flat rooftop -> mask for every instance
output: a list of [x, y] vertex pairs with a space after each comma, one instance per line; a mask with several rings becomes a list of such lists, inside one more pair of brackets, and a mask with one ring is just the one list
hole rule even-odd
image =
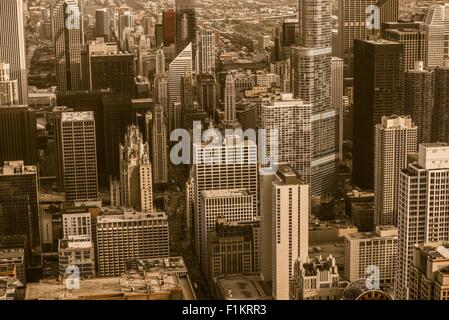
[[94, 112], [90, 111], [87, 111], [83, 112], [63, 112], [62, 115], [61, 120], [62, 122], [73, 121], [93, 121], [94, 119]]
[[220, 276], [215, 279], [217, 288], [222, 296], [224, 300], [272, 300], [271, 289], [266, 283], [264, 283], [258, 274], [234, 274], [236, 275]]
[[[130, 270], [120, 277], [85, 279], [80, 280], [80, 288], [68, 290], [64, 288], [63, 282], [52, 280], [42, 280], [38, 283], [31, 283], [27, 285], [25, 300], [73, 300], [84, 299], [88, 300], [111, 299], [141, 299], [144, 297], [155, 300], [169, 299], [184, 300], [194, 300], [196, 299], [186, 268], [177, 266], [173, 267], [172, 263], [185, 265], [181, 257], [172, 257], [174, 258], [144, 260], [149, 267], [144, 270]], [[172, 272], [175, 268], [181, 268], [186, 273], [180, 273]], [[156, 262], [162, 265], [155, 267], [150, 265]], [[136, 267], [141, 263], [138, 261]]]
[[247, 189], [222, 189], [218, 190], [208, 190], [202, 191], [202, 195], [207, 198], [215, 198], [228, 197], [249, 196], [251, 195]]
[[37, 173], [37, 171], [36, 166], [25, 166], [23, 161], [5, 161], [3, 165], [4, 166], [0, 166], [0, 175], [10, 176], [11, 175], [22, 175], [31, 174], [33, 175]]

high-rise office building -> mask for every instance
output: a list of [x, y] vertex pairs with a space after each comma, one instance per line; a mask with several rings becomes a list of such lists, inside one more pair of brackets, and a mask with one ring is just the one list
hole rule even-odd
[[202, 222], [200, 226], [200, 232], [202, 239], [203, 246], [202, 247], [202, 266], [204, 271], [207, 272], [208, 266], [208, 259], [210, 258], [207, 253], [208, 233], [215, 229], [218, 218], [222, 218], [229, 222], [246, 222], [254, 220], [256, 211], [254, 207], [255, 199], [254, 200], [255, 195], [248, 192], [248, 190], [242, 189], [223, 189], [219, 190], [206, 190], [202, 191], [200, 196], [201, 206], [201, 212]]
[[[350, 0], [339, 0], [338, 7], [340, 11], [339, 14], [338, 32], [339, 40], [339, 57], [344, 59], [345, 69], [345, 77], [352, 77], [354, 70], [353, 66], [355, 62], [354, 59], [354, 40], [358, 39], [365, 40], [371, 34], [375, 33], [380, 34], [380, 27], [383, 22], [394, 22], [398, 21], [399, 13], [399, 0], [385, 0], [381, 1], [375, 0], [360, 0], [356, 1]], [[378, 13], [366, 10], [372, 5], [376, 5], [380, 10], [380, 16], [378, 21], [374, 19], [368, 19], [374, 14]], [[367, 22], [379, 22], [379, 29], [375, 30], [376, 24], [367, 25]]]
[[424, 63], [420, 61], [415, 63], [415, 68], [405, 72], [404, 81], [404, 113], [410, 115], [413, 121], [418, 126], [418, 143], [427, 143], [432, 142], [432, 119], [434, 104], [434, 83], [433, 72], [432, 70], [424, 69]]
[[410, 164], [407, 169], [402, 171], [400, 175], [398, 203], [398, 266], [395, 284], [395, 299], [408, 299], [411, 285], [410, 280], [411, 267], [413, 259], [413, 246], [418, 243], [441, 242], [449, 242], [449, 233], [447, 229], [449, 222], [449, 212], [446, 208], [449, 200], [449, 190], [447, 182], [449, 178], [449, 143], [435, 143], [433, 144], [420, 144], [419, 149], [418, 161]]
[[89, 54], [88, 60], [89, 71], [84, 80], [88, 83], [87, 89], [90, 90], [113, 89], [115, 93], [127, 95], [131, 97], [135, 97], [135, 90], [134, 79], [136, 75], [135, 68], [135, 59], [133, 54], [117, 52], [113, 53], [109, 52], [93, 52]]
[[82, 90], [81, 55], [82, 43], [81, 16], [77, 0], [58, 0], [53, 9], [53, 27], [55, 51], [55, 58], [57, 86], [59, 91], [76, 90]]
[[160, 103], [163, 109], [165, 115], [168, 119], [170, 110], [169, 103], [169, 78], [165, 75], [161, 75], [163, 76], [156, 76], [155, 80], [154, 93], [154, 97], [155, 103]]
[[209, 115], [211, 119], [215, 119], [215, 114], [217, 106], [217, 85], [216, 81], [215, 76], [208, 74], [201, 74], [196, 77], [197, 88], [196, 93], [196, 100], [199, 104], [200, 108], [206, 111]]
[[[207, 245], [203, 241], [202, 226], [204, 221], [201, 197], [202, 192], [206, 190], [237, 189], [246, 189], [253, 197], [254, 201], [256, 201], [258, 190], [257, 186], [258, 182], [257, 146], [251, 140], [238, 142], [233, 140], [237, 137], [227, 137], [222, 145], [213, 145], [197, 143], [193, 143], [193, 159], [191, 176], [192, 176], [194, 209], [193, 224], [195, 239], [195, 252], [200, 261], [202, 261], [203, 246]], [[253, 205], [254, 211], [257, 205], [256, 202]]]
[[427, 56], [425, 60], [426, 67], [434, 67], [442, 65], [445, 57], [449, 55], [449, 3], [442, 5], [432, 5], [430, 7], [425, 20], [421, 27], [426, 33], [426, 52]]
[[311, 138], [312, 156], [310, 186], [312, 196], [319, 199], [332, 194], [336, 191], [337, 161], [338, 156], [336, 142], [336, 122], [337, 112], [331, 104], [331, 56], [332, 34], [332, 0], [317, 1], [311, 0], [300, 0], [298, 10], [299, 20], [298, 47], [293, 47], [292, 70], [292, 78], [294, 97], [311, 103]]
[[26, 42], [24, 26], [24, 14], [23, 1], [13, 0], [4, 0], [0, 2], [0, 29], [2, 35], [0, 39], [0, 61], [7, 62], [10, 66], [10, 77], [13, 79], [17, 79], [18, 83], [19, 104], [28, 105], [28, 80], [26, 60]]
[[156, 75], [164, 75], [165, 73], [165, 57], [164, 52], [162, 48], [158, 48], [157, 50], [156, 57]]
[[225, 99], [224, 108], [224, 117], [223, 124], [227, 127], [231, 128], [237, 126], [236, 109], [236, 89], [233, 74], [229, 72], [226, 78], [225, 87], [225, 92], [224, 101]]
[[395, 281], [397, 261], [398, 239], [398, 231], [397, 227], [385, 225], [385, 226], [376, 227], [376, 232], [363, 232], [353, 233], [345, 235], [344, 246], [345, 253], [344, 256], [344, 269], [347, 280], [351, 282], [366, 278], [367, 274], [371, 273], [368, 267], [373, 266], [378, 267], [379, 282], [383, 284], [391, 284]]
[[406, 28], [402, 29], [385, 29], [385, 39], [397, 42], [403, 44], [403, 70], [406, 71], [414, 69], [416, 61], [425, 61], [426, 57], [427, 57], [426, 34], [425, 32], [416, 28]]
[[[9, 236], [26, 235], [26, 248], [22, 248], [26, 251], [26, 256], [29, 256], [33, 250], [40, 246], [39, 211], [37, 167], [33, 166], [25, 166], [23, 161], [5, 161], [0, 168], [0, 237]], [[25, 261], [29, 267], [31, 261]]]
[[198, 55], [197, 62], [198, 64], [197, 73], [202, 74], [206, 74], [215, 75], [215, 53], [216, 49], [215, 38], [216, 37], [214, 31], [208, 26], [203, 26], [198, 32]]
[[449, 300], [449, 243], [437, 242], [439, 243], [424, 243], [416, 244], [413, 249], [413, 261], [411, 266], [409, 300]]
[[37, 142], [36, 119], [36, 113], [34, 109], [29, 108], [26, 106], [12, 106], [10, 107], [0, 107], [0, 161], [1, 165], [4, 161], [19, 160], [23, 160], [26, 165], [37, 165]]
[[151, 137], [151, 154], [153, 173], [153, 184], [164, 184], [168, 183], [168, 179], [169, 161], [168, 156], [167, 133], [167, 120], [163, 108], [161, 104], [156, 104], [152, 113], [146, 113], [146, 123], [148, 132], [147, 136]]
[[124, 140], [124, 144], [120, 144], [120, 174], [121, 196], [121, 204], [125, 207], [130, 207], [140, 212], [153, 213], [153, 207], [152, 174], [152, 166], [150, 160], [150, 153], [149, 144], [145, 142], [142, 135], [137, 126], [133, 125], [128, 127]]
[[208, 233], [207, 252], [208, 267], [207, 274], [211, 280], [220, 275], [246, 273], [255, 273], [259, 272], [259, 262], [260, 220], [257, 218], [251, 221], [243, 222], [231, 222], [224, 218], [218, 218], [215, 229]]
[[[263, 142], [262, 159], [262, 163], [268, 164], [277, 157], [277, 161], [289, 163], [302, 177], [305, 181], [310, 182], [311, 178], [311, 166], [312, 160], [310, 120], [311, 118], [311, 104], [298, 99], [293, 99], [292, 94], [283, 94], [280, 101], [276, 101], [263, 103], [260, 110], [260, 128], [265, 129], [265, 136]], [[276, 144], [271, 143], [273, 138], [277, 138]], [[276, 137], [272, 136], [274, 133]]]
[[97, 217], [97, 248], [98, 270], [100, 277], [122, 276], [125, 271], [125, 264], [129, 261], [137, 259], [160, 258], [165, 258], [169, 257], [169, 229], [167, 217], [165, 213], [141, 213], [125, 208], [106, 208], [104, 214]]
[[93, 112], [63, 112], [61, 116], [60, 128], [55, 128], [57, 134], [60, 138], [61, 159], [64, 173], [64, 183], [65, 197], [66, 201], [77, 201], [82, 202], [98, 200], [98, 187], [97, 164], [95, 121]]
[[169, 46], [176, 43], [176, 12], [173, 10], [168, 10], [163, 12], [162, 18], [163, 30], [163, 42], [164, 46]]
[[19, 104], [18, 83], [18, 79], [11, 79], [10, 76], [11, 71], [8, 63], [0, 61], [0, 107], [6, 106], [17, 105]]
[[100, 9], [95, 10], [95, 33], [97, 37], [104, 37], [106, 41], [109, 41], [110, 37], [111, 30], [110, 21], [111, 21], [110, 16], [108, 9], [104, 8]]
[[375, 226], [390, 225], [397, 225], [398, 203], [399, 175], [401, 171], [407, 167], [407, 157], [409, 153], [416, 153], [418, 144], [417, 142], [419, 127], [415, 126], [412, 120], [409, 116], [392, 116], [388, 117], [384, 116], [380, 124], [375, 125], [375, 131], [374, 154], [375, 158], [374, 163], [374, 186], [375, 194], [374, 201], [375, 205], [374, 222]]
[[447, 57], [444, 62], [443, 66], [436, 67], [434, 70], [434, 110], [432, 122], [432, 141], [449, 141], [449, 57]]
[[291, 282], [293, 278], [294, 268], [294, 264], [297, 259], [304, 261], [308, 255], [308, 232], [309, 210], [309, 187], [293, 169], [288, 165], [280, 165], [272, 183], [272, 230], [271, 234], [272, 240], [272, 293], [274, 299], [279, 300], [290, 300]]
[[374, 179], [374, 126], [381, 121], [382, 116], [388, 116], [401, 113], [403, 93], [402, 44], [386, 40], [355, 40], [354, 51], [354, 100], [353, 123], [353, 183], [364, 190], [373, 189]]
[[343, 160], [344, 121], [343, 114], [344, 116], [343, 91], [344, 87], [343, 82], [344, 79], [343, 74], [344, 64], [343, 59], [336, 57], [332, 57], [331, 62], [331, 88], [332, 92], [331, 97], [331, 104], [338, 113], [338, 151], [340, 164]]
[[181, 116], [182, 120], [182, 127], [187, 130], [191, 129], [193, 127], [193, 123], [190, 121], [190, 116], [194, 111], [194, 82], [192, 75], [187, 72], [181, 77], [181, 102], [182, 112]]
[[197, 22], [196, 18], [195, 5], [195, 0], [175, 0], [176, 20], [176, 43], [177, 53], [179, 54], [191, 43], [195, 43]]
[[189, 43], [179, 55], [170, 63], [168, 75], [169, 75], [169, 114], [168, 112], [169, 120], [169, 128], [170, 133], [173, 129], [176, 129], [175, 124], [174, 117], [181, 117], [181, 114], [175, 116], [174, 104], [181, 101], [181, 84], [182, 76], [187, 73], [192, 73], [192, 67], [193, 63], [192, 56], [192, 43]]

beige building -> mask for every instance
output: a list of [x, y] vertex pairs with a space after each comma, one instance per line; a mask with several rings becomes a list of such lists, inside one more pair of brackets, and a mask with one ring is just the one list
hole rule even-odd
[[121, 206], [134, 208], [137, 211], [151, 213], [153, 212], [153, 206], [152, 165], [150, 161], [150, 152], [148, 143], [144, 142], [144, 139], [137, 126], [133, 125], [128, 127], [127, 132], [125, 135], [124, 144], [120, 144], [120, 191], [121, 199], [120, 204]]
[[351, 282], [361, 279], [367, 278], [371, 273], [368, 267], [373, 266], [379, 271], [379, 282], [383, 284], [393, 283], [396, 275], [397, 252], [398, 246], [398, 231], [396, 227], [392, 226], [382, 226], [376, 228], [376, 232], [361, 232], [346, 235], [344, 244], [345, 252], [344, 268], [346, 279]]
[[380, 124], [375, 125], [374, 176], [374, 184], [375, 190], [374, 205], [375, 209], [374, 220], [374, 225], [397, 225], [397, 205], [398, 199], [399, 177], [401, 170], [407, 167], [407, 154], [417, 152], [417, 137], [419, 128], [414, 124], [409, 116], [383, 116]]
[[398, 202], [398, 267], [395, 285], [395, 299], [407, 299], [409, 295], [410, 283], [409, 284], [410, 270], [413, 260], [413, 248], [416, 243], [445, 242], [449, 241], [449, 235], [447, 228], [449, 221], [449, 213], [446, 208], [449, 200], [449, 190], [447, 182], [449, 178], [449, 143], [434, 143], [430, 144], [420, 144], [419, 149], [418, 161], [410, 164], [407, 169], [402, 171], [400, 175]]
[[[272, 183], [272, 229], [271, 233], [272, 255], [271, 261], [272, 271], [272, 291], [273, 299], [280, 300], [290, 300], [290, 283], [293, 277], [294, 269], [294, 264], [297, 259], [305, 260], [308, 254], [308, 245], [309, 241], [308, 236], [309, 202], [310, 202], [309, 187], [293, 169], [290, 165], [280, 164]], [[264, 238], [271, 234], [263, 234]]]
[[58, 248], [59, 260], [59, 270], [60, 278], [63, 279], [70, 277], [76, 268], [75, 276], [77, 274], [81, 278], [90, 278], [95, 277], [96, 272], [95, 269], [95, 258], [93, 241], [88, 240], [60, 239]]
[[101, 277], [115, 276], [119, 276], [123, 274], [125, 270], [125, 263], [130, 260], [163, 257], [169, 257], [169, 233], [168, 220], [165, 213], [145, 213], [137, 212], [129, 208], [104, 208], [101, 216], [97, 217], [97, 250], [98, 272]]
[[313, 259], [308, 258], [304, 261], [298, 259], [295, 263], [294, 275], [291, 286], [291, 300], [340, 300], [344, 290], [348, 283], [344, 281], [340, 281], [339, 271], [334, 257], [331, 255], [325, 259], [320, 256]]
[[208, 276], [213, 279], [218, 276], [223, 275], [241, 273], [255, 273], [259, 272], [260, 224], [260, 220], [256, 219], [252, 221], [242, 222], [229, 222], [222, 218], [218, 218], [215, 230], [209, 232], [207, 246], [208, 272]]
[[254, 214], [255, 210], [254, 206], [255, 200], [255, 195], [249, 193], [248, 190], [241, 190], [226, 189], [222, 190], [206, 190], [201, 192], [201, 211], [202, 223], [200, 226], [200, 232], [202, 235], [203, 250], [202, 257], [202, 266], [204, 271], [207, 271], [208, 259], [210, 258], [207, 254], [208, 233], [216, 228], [217, 218], [222, 218], [229, 222], [246, 222], [254, 220], [255, 215]]
[[10, 64], [0, 61], [0, 107], [4, 106], [19, 105], [18, 80], [10, 78]]
[[410, 281], [409, 300], [449, 300], [449, 243], [427, 243], [425, 244], [416, 244], [413, 251], [413, 261], [410, 270]]

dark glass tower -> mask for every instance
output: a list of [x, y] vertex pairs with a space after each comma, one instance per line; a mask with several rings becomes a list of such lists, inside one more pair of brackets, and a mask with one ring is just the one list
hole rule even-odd
[[19, 160], [23, 160], [26, 165], [35, 165], [37, 162], [37, 144], [36, 140], [37, 136], [36, 129], [36, 115], [34, 110], [29, 108], [26, 106], [15, 106], [11, 107], [0, 107], [0, 165], [3, 165], [3, 161]]
[[403, 45], [396, 42], [385, 40], [355, 40], [354, 47], [354, 105], [353, 128], [354, 133], [353, 144], [353, 183], [363, 189], [372, 189], [374, 184], [374, 126], [380, 122], [382, 117], [401, 113], [403, 89], [403, 72], [402, 68], [403, 50]]
[[182, 52], [186, 46], [190, 43], [195, 43], [196, 33], [196, 23], [195, 4], [195, 0], [176, 0], [176, 46], [178, 54]]

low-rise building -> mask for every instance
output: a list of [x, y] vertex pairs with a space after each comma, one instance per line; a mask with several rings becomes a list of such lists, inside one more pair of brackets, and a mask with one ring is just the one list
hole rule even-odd
[[299, 259], [295, 262], [294, 273], [291, 288], [291, 300], [338, 300], [341, 298], [343, 291], [348, 284], [346, 281], [340, 281], [340, 277], [335, 258], [331, 255], [325, 259], [320, 256], [313, 259], [307, 258], [306, 262]]
[[352, 282], [369, 276], [374, 272], [378, 273], [380, 283], [385, 284], [390, 284], [394, 282], [397, 262], [398, 238], [398, 229], [394, 226], [381, 226], [376, 228], [376, 232], [362, 232], [349, 234], [345, 236], [345, 262], [344, 267], [346, 278]]
[[58, 251], [59, 255], [59, 271], [61, 279], [71, 276], [73, 272], [82, 279], [87, 278], [91, 278], [95, 276], [95, 261], [94, 246], [91, 240], [77, 239], [79, 240], [73, 239], [60, 239]]
[[415, 245], [413, 253], [413, 260], [410, 271], [409, 292], [409, 300], [449, 300], [449, 243], [429, 243], [427, 244], [419, 244]]

